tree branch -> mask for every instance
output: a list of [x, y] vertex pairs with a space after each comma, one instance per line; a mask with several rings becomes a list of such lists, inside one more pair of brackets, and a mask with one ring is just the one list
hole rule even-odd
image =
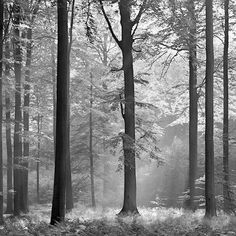
[[[136, 17], [132, 23], [133, 27], [135, 24], [138, 24], [142, 15], [144, 10], [146, 6], [147, 0], [144, 0], [142, 6], [141, 6], [139, 11]], [[136, 29], [135, 30], [136, 32]]]
[[102, 1], [103, 0], [99, 0], [99, 1], [103, 15], [107, 23], [109, 29], [112, 35], [112, 36], [120, 48], [122, 48], [122, 45], [120, 40], [118, 40], [117, 36], [115, 34], [111, 25], [110, 20], [109, 20], [104, 8]]
[[120, 102], [121, 114], [123, 118], [124, 119], [125, 119], [125, 115], [123, 106], [122, 101], [122, 96], [120, 93], [119, 97], [120, 95]]
[[123, 70], [123, 67], [119, 68], [113, 67], [112, 66], [110, 71], [113, 72], [118, 72]]

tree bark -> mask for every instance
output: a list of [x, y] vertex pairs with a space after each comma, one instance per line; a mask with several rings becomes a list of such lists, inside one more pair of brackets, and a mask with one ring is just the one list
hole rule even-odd
[[213, 98], [213, 89], [214, 85], [213, 81], [214, 75], [214, 56], [213, 33], [213, 5], [212, 0], [206, 0], [205, 5], [206, 3], [206, 91], [205, 106], [206, 116], [205, 139], [205, 193], [206, 209], [205, 216], [208, 218], [212, 217], [216, 215], [215, 191], [214, 180], [214, 116], [213, 105], [214, 107]]
[[3, 67], [3, 61], [2, 63], [3, 55], [3, 35], [4, 17], [4, 5], [3, 0], [0, 0], [0, 223], [2, 226], [3, 222], [3, 168], [2, 141], [2, 97], [3, 99], [2, 90], [2, 85]]
[[26, 54], [26, 67], [24, 89], [24, 110], [23, 114], [24, 134], [23, 154], [24, 156], [24, 177], [23, 175], [24, 181], [23, 185], [24, 187], [24, 213], [28, 213], [28, 168], [29, 148], [29, 116], [30, 96], [30, 72], [32, 53], [32, 29], [28, 27], [27, 31], [27, 35]]
[[13, 9], [14, 13], [13, 17], [14, 31], [14, 61], [15, 83], [15, 115], [14, 138], [14, 192], [15, 190], [14, 199], [14, 216], [20, 215], [22, 207], [23, 194], [22, 173], [22, 168], [21, 164], [22, 158], [22, 149], [21, 126], [22, 117], [21, 110], [21, 67], [22, 61], [20, 41], [20, 31], [19, 29], [21, 12], [20, 3], [16, 0], [14, 3]]
[[123, 138], [124, 162], [124, 199], [123, 206], [119, 214], [125, 214], [130, 213], [134, 214], [138, 213], [136, 201], [136, 178], [135, 155], [135, 147], [134, 149], [135, 141], [135, 106], [134, 83], [133, 60], [132, 49], [133, 39], [132, 35], [132, 31], [131, 10], [131, 0], [120, 0], [119, 5], [121, 19], [122, 37], [121, 46], [123, 58], [124, 82], [125, 108], [124, 118], [125, 128], [125, 134]]
[[41, 142], [41, 138], [42, 122], [42, 115], [41, 117], [39, 113], [38, 114], [37, 122], [38, 128], [38, 145], [37, 162], [36, 170], [37, 176], [37, 182], [36, 180], [37, 184], [36, 188], [37, 190], [37, 202], [39, 205], [40, 201], [40, 175], [39, 177], [40, 169], [40, 156]]
[[52, 71], [52, 75], [53, 89], [53, 132], [54, 148], [54, 153], [55, 155], [56, 141], [56, 69], [55, 52], [55, 45], [53, 41], [51, 48], [51, 52], [52, 68], [51, 67]]
[[[11, 126], [11, 104], [10, 95], [6, 88], [5, 93], [5, 100], [6, 110], [5, 114], [6, 118], [6, 136], [7, 156], [7, 201], [6, 214], [12, 214], [13, 212], [13, 168], [12, 147]], [[5, 65], [5, 75], [7, 79], [10, 75], [10, 66], [9, 62], [10, 58], [10, 42], [9, 38], [6, 38], [5, 45], [5, 56], [6, 60]], [[6, 19], [8, 19], [8, 15], [6, 11], [5, 13]]]
[[190, 30], [189, 31], [189, 97], [190, 101], [189, 108], [189, 199], [187, 202], [187, 207], [191, 210], [195, 210], [194, 198], [195, 196], [195, 183], [197, 168], [197, 150], [198, 144], [197, 146], [198, 140], [198, 105], [197, 82], [197, 40], [196, 36], [197, 32], [196, 23], [195, 9], [194, 0], [190, 0], [188, 4], [187, 4], [189, 16], [189, 26]]
[[65, 202], [66, 180], [65, 176], [66, 170], [66, 160], [68, 152], [68, 111], [67, 107], [68, 103], [68, 44], [68, 19], [67, 4], [67, 0], [57, 0], [58, 18], [58, 48], [57, 71], [57, 91], [56, 124], [56, 146], [55, 165], [54, 184], [53, 197], [51, 217], [51, 224], [54, 225], [58, 222], [64, 221], [65, 215]]
[[93, 93], [92, 78], [92, 74], [91, 77], [90, 94], [90, 105], [89, 122], [89, 128], [90, 132], [89, 141], [89, 146], [90, 164], [90, 172], [91, 190], [91, 199], [92, 207], [95, 208], [96, 206], [95, 197], [94, 180], [94, 167], [93, 150], [93, 119], [92, 115], [93, 99]]
[[68, 54], [68, 97], [69, 95], [68, 104], [68, 152], [66, 164], [66, 208], [67, 212], [71, 211], [73, 208], [73, 191], [72, 186], [71, 171], [71, 167], [70, 148], [70, 104], [70, 58], [73, 39], [73, 30], [74, 14], [74, 10], [75, 0], [72, 0], [71, 9], [71, 17], [69, 33], [69, 37]]
[[223, 63], [223, 67], [224, 89], [224, 93], [223, 122], [223, 191], [224, 207], [224, 211], [228, 213], [230, 212], [231, 204], [230, 192], [229, 171], [229, 131], [228, 110], [228, 101], [229, 97], [228, 92], [228, 60], [229, 38], [229, 14], [228, 10], [229, 6], [229, 0], [225, 0], [224, 3], [225, 24], [224, 29], [224, 44]]

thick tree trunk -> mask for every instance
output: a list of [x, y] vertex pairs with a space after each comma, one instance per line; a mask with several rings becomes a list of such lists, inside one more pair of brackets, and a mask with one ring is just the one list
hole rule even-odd
[[2, 97], [3, 99], [2, 90], [2, 85], [3, 67], [3, 61], [2, 63], [3, 55], [3, 34], [4, 16], [4, 5], [3, 0], [0, 0], [0, 223], [2, 226], [3, 222], [3, 168], [2, 143]]
[[228, 128], [229, 130], [228, 111], [228, 101], [229, 97], [228, 92], [228, 59], [229, 37], [229, 14], [228, 10], [229, 6], [229, 0], [225, 0], [224, 3], [225, 20], [224, 35], [224, 46], [223, 63], [223, 67], [224, 89], [224, 102], [223, 115], [224, 113], [223, 122], [223, 177], [223, 189], [224, 207], [224, 211], [229, 213], [231, 209], [230, 189], [229, 174], [229, 133]]
[[70, 58], [72, 45], [73, 35], [73, 30], [74, 14], [74, 10], [75, 0], [72, 0], [71, 11], [71, 17], [69, 33], [69, 37], [68, 54], [68, 97], [69, 95], [68, 104], [68, 152], [66, 164], [66, 208], [67, 212], [71, 211], [73, 208], [73, 191], [72, 186], [71, 171], [71, 167], [70, 148]]
[[51, 219], [51, 224], [54, 225], [58, 222], [64, 221], [65, 215], [65, 202], [66, 180], [65, 176], [66, 170], [66, 160], [68, 152], [68, 111], [67, 107], [68, 103], [68, 44], [68, 19], [67, 4], [67, 0], [58, 0], [57, 4], [58, 14], [58, 49], [57, 72], [57, 96], [56, 119], [56, 146], [55, 165], [54, 184], [53, 197]]
[[135, 141], [135, 106], [134, 83], [133, 63], [132, 46], [133, 41], [132, 34], [132, 25], [130, 12], [131, 10], [131, 0], [121, 0], [119, 3], [120, 12], [121, 16], [122, 38], [122, 42], [121, 43], [123, 59], [124, 81], [125, 107], [124, 121], [125, 125], [125, 134], [123, 138], [124, 162], [124, 199], [123, 206], [121, 210], [120, 214], [134, 213], [134, 214], [138, 213], [136, 201], [136, 178], [135, 155], [135, 147], [134, 149]]
[[213, 81], [214, 75], [214, 57], [213, 34], [213, 9], [212, 0], [206, 0], [205, 5], [206, 3], [206, 97], [205, 106], [206, 116], [205, 139], [205, 193], [206, 209], [205, 216], [209, 218], [216, 215], [215, 191], [214, 180], [214, 118], [213, 105], [214, 107], [213, 98], [213, 89], [214, 85]]
[[20, 3], [16, 0], [14, 3], [14, 14], [13, 18], [14, 30], [14, 61], [15, 83], [15, 115], [14, 138], [14, 192], [15, 190], [14, 197], [14, 215], [19, 215], [21, 211], [22, 207], [23, 193], [22, 170], [21, 162], [22, 160], [22, 149], [21, 126], [22, 117], [21, 110], [21, 69], [22, 59], [21, 54], [20, 37], [20, 33], [19, 29], [21, 12], [20, 7]]
[[[11, 125], [11, 106], [10, 95], [6, 88], [5, 95], [6, 115], [6, 136], [7, 156], [7, 203], [6, 214], [12, 214], [13, 212], [13, 167], [12, 148]], [[10, 43], [8, 39], [7, 39], [5, 43], [5, 57], [7, 61], [5, 63], [5, 76], [8, 77], [10, 76], [10, 65], [8, 61], [10, 58]]]
[[187, 202], [187, 207], [191, 210], [195, 210], [194, 198], [195, 196], [195, 183], [197, 168], [197, 150], [198, 144], [197, 146], [198, 140], [198, 105], [197, 82], [197, 54], [196, 23], [195, 8], [194, 1], [192, 0], [188, 2], [189, 21], [189, 25], [190, 29], [189, 34], [189, 96], [190, 100], [189, 109], [189, 199]]
[[89, 139], [89, 147], [90, 165], [90, 172], [91, 190], [91, 199], [92, 207], [95, 208], [96, 206], [95, 197], [94, 180], [94, 167], [93, 150], [93, 119], [92, 115], [93, 99], [93, 93], [92, 78], [92, 74], [91, 77], [90, 94], [90, 105], [89, 122], [89, 128], [90, 132]]

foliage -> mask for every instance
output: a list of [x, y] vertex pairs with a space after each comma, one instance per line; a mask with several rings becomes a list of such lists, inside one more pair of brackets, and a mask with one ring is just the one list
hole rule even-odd
[[129, 235], [151, 236], [158, 235], [166, 236], [187, 235], [191, 236], [200, 235], [232, 235], [236, 233], [235, 223], [236, 219], [227, 215], [220, 213], [218, 217], [213, 218], [210, 222], [203, 219], [203, 211], [198, 211], [194, 213], [186, 212], [182, 209], [176, 209], [172, 208], [168, 209], [164, 208], [144, 208], [140, 209], [141, 216], [130, 216], [123, 218], [116, 217], [117, 209], [107, 209], [106, 211], [98, 210], [86, 209], [82, 206], [79, 206], [68, 215], [65, 223], [58, 224], [57, 226], [49, 226], [47, 222], [49, 219], [49, 205], [40, 206], [36, 206], [30, 211], [29, 216], [22, 216], [18, 218], [14, 218], [8, 217], [5, 222], [4, 226], [0, 228], [0, 235], [24, 235], [28, 236], [33, 235], [44, 236], [55, 235], [102, 235], [118, 235], [122, 236]]

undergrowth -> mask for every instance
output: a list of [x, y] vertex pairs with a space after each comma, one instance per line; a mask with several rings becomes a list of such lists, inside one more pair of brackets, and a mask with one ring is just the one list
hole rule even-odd
[[78, 206], [71, 212], [67, 214], [66, 221], [55, 226], [49, 225], [50, 217], [50, 205], [40, 206], [39, 205], [31, 208], [30, 213], [16, 218], [9, 216], [5, 218], [5, 224], [0, 227], [0, 236], [10, 235], [13, 236], [58, 236], [62, 235], [69, 236], [117, 236], [115, 235], [122, 236], [152, 236], [156, 235], [161, 236], [173, 236], [184, 235], [188, 236], [219, 235], [236, 235], [236, 218], [225, 214], [221, 212], [218, 213], [218, 216], [209, 221], [204, 220], [204, 213], [201, 209], [195, 212], [188, 212], [182, 209], [164, 208], [139, 208], [140, 216], [129, 216], [121, 218], [115, 215], [120, 211], [117, 209], [98, 209], [94, 210], [80, 206]]

